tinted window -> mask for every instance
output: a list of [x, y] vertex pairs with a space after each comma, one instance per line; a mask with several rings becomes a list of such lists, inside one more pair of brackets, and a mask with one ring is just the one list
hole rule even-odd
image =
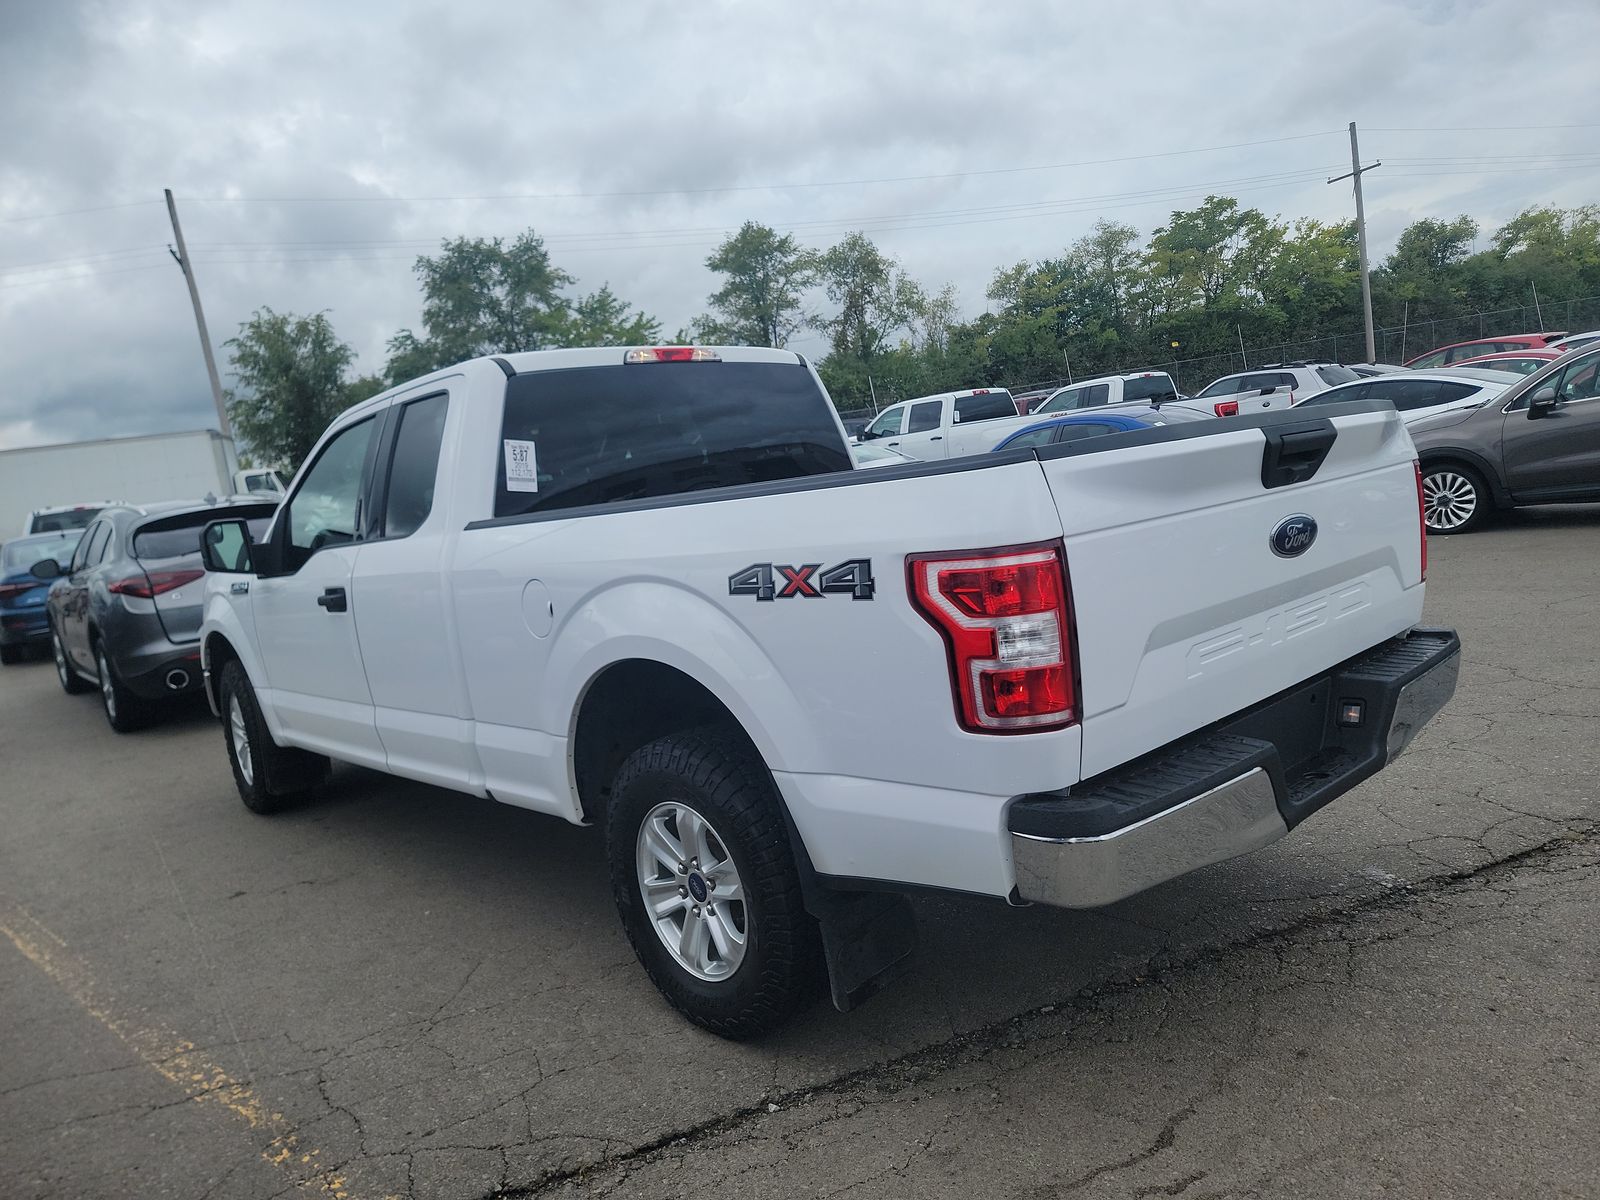
[[[497, 474], [496, 516], [653, 497], [735, 485], [766, 482], [854, 469], [828, 401], [804, 366], [796, 363], [712, 362], [591, 367], [524, 374], [508, 380]], [[507, 486], [506, 455], [526, 452], [531, 478], [514, 490]]]
[[1170, 377], [1163, 374], [1124, 380], [1123, 401], [1137, 401], [1163, 397], [1176, 394], [1176, 389]]
[[1368, 394], [1371, 398], [1388, 400], [1400, 411], [1409, 411], [1450, 402], [1472, 394], [1480, 389], [1472, 384], [1402, 378], [1373, 381]]
[[928, 432], [940, 428], [942, 401], [932, 401], [911, 405], [909, 422], [906, 433]]
[[1017, 416], [1016, 406], [1009, 393], [1002, 390], [957, 397], [954, 403], [956, 418], [961, 424]]
[[1243, 376], [1229, 376], [1216, 381], [1200, 392], [1197, 398], [1207, 398], [1237, 394], [1241, 389]]
[[1410, 363], [1411, 369], [1424, 369], [1443, 365], [1447, 355], [1447, 351], [1437, 351], [1428, 354]]
[[1318, 366], [1315, 370], [1323, 382], [1330, 387], [1351, 382], [1361, 377], [1357, 373], [1341, 365]]
[[885, 411], [872, 421], [867, 428], [868, 432], [878, 437], [898, 435], [902, 433], [907, 410], [903, 407], [897, 407]]
[[[203, 527], [213, 521], [247, 516], [251, 508], [246, 507], [242, 512], [237, 509], [204, 510], [154, 522], [135, 531], [132, 541], [132, 554], [143, 561], [200, 555], [199, 537]], [[270, 523], [271, 513], [247, 518], [253, 541], [261, 539]]]
[[1078, 408], [1082, 397], [1082, 389], [1064, 389], [1052, 395], [1036, 412], [1043, 413], [1072, 410]]
[[1508, 345], [1500, 343], [1475, 343], [1458, 347], [1448, 352], [1445, 360], [1452, 363], [1494, 352], [1504, 348], [1515, 349], [1515, 345]]
[[88, 536], [90, 540], [83, 559], [83, 566], [92, 567], [103, 561], [110, 540], [112, 531], [110, 522], [101, 522], [96, 525]]
[[1077, 441], [1121, 431], [1111, 425], [1094, 422], [1081, 422], [1061, 426], [1055, 439], [1057, 443]]
[[1004, 448], [1008, 450], [1013, 449], [1037, 447], [1050, 444], [1054, 439], [1055, 430], [1052, 426], [1047, 428], [1034, 429], [1015, 435], [1005, 441]]
[[389, 472], [383, 530], [384, 537], [402, 537], [411, 534], [427, 519], [432, 507], [438, 464], [447, 408], [447, 396], [438, 395], [405, 404], [399, 411], [399, 426]]
[[94, 535], [98, 531], [92, 528], [83, 534], [71, 560], [70, 569], [74, 573], [82, 569], [86, 563], [88, 551]]
[[1364, 380], [1353, 384], [1345, 385], [1314, 394], [1297, 403], [1296, 408], [1311, 405], [1344, 402], [1367, 398], [1373, 395], [1372, 389], [1377, 380]]
[[1083, 389], [1082, 400], [1079, 406], [1085, 408], [1105, 405], [1109, 403], [1110, 397], [1110, 383], [1088, 385]]
[[83, 530], [96, 518], [99, 510], [94, 508], [84, 508], [32, 517], [30, 524], [30, 532], [36, 533]]
[[35, 563], [51, 557], [64, 569], [70, 565], [80, 538], [69, 533], [63, 536], [15, 539], [5, 544], [0, 553], [0, 569], [6, 572], [25, 571]]
[[367, 451], [374, 429], [374, 419], [368, 418], [341, 431], [325, 446], [299, 489], [287, 503], [288, 544], [291, 548], [287, 565], [293, 571], [313, 552], [327, 545], [353, 541], [356, 536], [358, 503]]
[[1600, 395], [1600, 358], [1591, 358], [1585, 361], [1574, 364], [1565, 369], [1557, 389], [1558, 398], [1563, 402], [1593, 399]]

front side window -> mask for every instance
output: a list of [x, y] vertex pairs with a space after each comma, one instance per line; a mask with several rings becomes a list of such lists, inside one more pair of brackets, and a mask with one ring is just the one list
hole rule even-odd
[[1231, 376], [1219, 379], [1201, 391], [1197, 398], [1210, 398], [1237, 394], [1242, 390], [1243, 376]]
[[[829, 400], [801, 363], [720, 361], [712, 362], [601, 366], [531, 372], [508, 379], [497, 467], [496, 516], [621, 502], [847, 471], [854, 467]], [[518, 469], [515, 477], [507, 477], [508, 460]]]
[[1568, 402], [1593, 399], [1600, 395], [1600, 357], [1594, 357], [1584, 362], [1574, 364], [1565, 370], [1557, 387], [1557, 396], [1561, 402]]
[[1004, 448], [1008, 450], [1012, 449], [1031, 448], [1051, 444], [1054, 439], [1055, 430], [1053, 426], [1024, 431], [1010, 438], [1005, 443]]
[[867, 426], [866, 432], [873, 437], [898, 436], [903, 430], [906, 413], [905, 407], [896, 407], [884, 411]]
[[961, 423], [970, 423], [1017, 416], [1016, 405], [1007, 391], [992, 391], [957, 397], [954, 404], [956, 420]]
[[399, 409], [399, 421], [389, 473], [382, 535], [388, 537], [406, 537], [421, 526], [431, 512], [448, 403], [447, 396], [441, 394], [405, 404]]
[[369, 417], [340, 431], [327, 443], [296, 493], [286, 504], [289, 554], [286, 564], [289, 570], [296, 570], [311, 554], [325, 546], [353, 541], [357, 535], [357, 521], [364, 467], [376, 421]]
[[911, 406], [909, 423], [906, 432], [912, 434], [937, 430], [940, 426], [942, 401], [919, 402]]
[[1082, 395], [1082, 389], [1063, 389], [1050, 397], [1036, 412], [1043, 413], [1073, 410], [1077, 408]]

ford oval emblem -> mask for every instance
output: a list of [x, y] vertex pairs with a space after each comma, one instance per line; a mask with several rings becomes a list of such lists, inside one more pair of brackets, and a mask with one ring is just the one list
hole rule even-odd
[[1311, 547], [1317, 535], [1318, 524], [1311, 516], [1302, 513], [1288, 516], [1279, 522], [1272, 532], [1269, 541], [1272, 552], [1279, 557], [1292, 558], [1303, 554]]

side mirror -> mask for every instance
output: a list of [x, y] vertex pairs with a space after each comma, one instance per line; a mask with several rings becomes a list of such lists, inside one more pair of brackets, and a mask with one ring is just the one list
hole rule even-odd
[[200, 537], [200, 550], [203, 564], [208, 572], [227, 573], [253, 573], [251, 552], [252, 544], [248, 526], [244, 520], [231, 519], [212, 522], [205, 526]]
[[1536, 419], [1547, 415], [1557, 407], [1559, 400], [1555, 386], [1547, 384], [1536, 390], [1529, 398], [1529, 404], [1528, 415], [1529, 419]]
[[29, 570], [30, 575], [41, 580], [50, 580], [60, 577], [63, 573], [59, 563], [54, 558], [46, 558], [34, 563]]
[[872, 440], [879, 435], [869, 428], [863, 428], [856, 436], [857, 442], [864, 442]]

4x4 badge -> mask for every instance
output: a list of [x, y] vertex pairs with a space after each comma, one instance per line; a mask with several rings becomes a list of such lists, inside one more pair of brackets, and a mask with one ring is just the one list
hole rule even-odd
[[848, 594], [855, 600], [872, 600], [876, 591], [869, 559], [851, 559], [824, 570], [819, 562], [797, 566], [762, 563], [753, 564], [728, 576], [729, 594], [754, 596], [759, 602], [788, 598], [822, 598], [831, 593]]

